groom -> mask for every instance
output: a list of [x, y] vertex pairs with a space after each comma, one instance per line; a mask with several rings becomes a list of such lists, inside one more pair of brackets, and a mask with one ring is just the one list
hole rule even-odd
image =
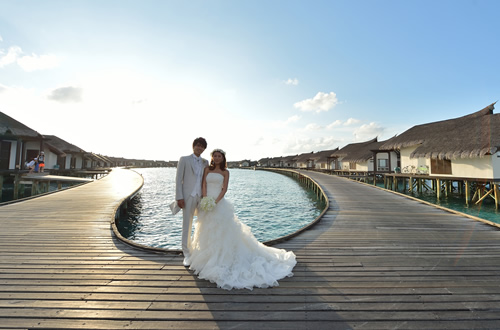
[[180, 158], [177, 168], [176, 181], [176, 200], [178, 205], [183, 211], [182, 247], [184, 258], [183, 263], [185, 267], [190, 265], [189, 255], [191, 240], [192, 222], [195, 211], [200, 201], [202, 193], [202, 179], [204, 168], [209, 165], [206, 159], [200, 158], [207, 146], [207, 142], [204, 138], [200, 137], [193, 141], [193, 154], [186, 156]]

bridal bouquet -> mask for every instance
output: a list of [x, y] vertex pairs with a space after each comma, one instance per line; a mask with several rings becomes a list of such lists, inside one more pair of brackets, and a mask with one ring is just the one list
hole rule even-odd
[[215, 200], [214, 198], [208, 196], [201, 198], [200, 206], [201, 210], [205, 211], [206, 212], [210, 211], [214, 209], [216, 205]]

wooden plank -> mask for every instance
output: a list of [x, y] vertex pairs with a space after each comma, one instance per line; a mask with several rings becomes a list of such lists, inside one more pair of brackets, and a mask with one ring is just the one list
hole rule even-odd
[[212, 283], [199, 279], [182, 265], [182, 256], [176, 251], [161, 253], [135, 249], [117, 240], [110, 229], [110, 223], [119, 204], [140, 186], [140, 179], [131, 171], [117, 170], [106, 178], [75, 188], [23, 202], [0, 207], [0, 328], [67, 328], [100, 329], [122, 328], [133, 329], [214, 329], [237, 328], [246, 329], [303, 328], [330, 329], [334, 328], [479, 329], [499, 327], [500, 317], [496, 307], [500, 301], [500, 241], [498, 228], [364, 184], [315, 172], [303, 172], [319, 183], [329, 198], [330, 208], [315, 227], [277, 246], [295, 251], [298, 262], [293, 277], [281, 280], [276, 288], [226, 291], [219, 289]]

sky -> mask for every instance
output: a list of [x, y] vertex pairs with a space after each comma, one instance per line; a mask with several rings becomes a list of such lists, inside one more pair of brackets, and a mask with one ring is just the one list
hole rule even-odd
[[228, 161], [251, 160], [327, 150], [373, 139], [386, 140], [416, 125], [459, 117], [482, 109], [500, 98], [500, 1], [472, 0], [328, 0], [206, 0], [202, 1], [144, 0], [62, 0], [0, 0], [0, 111], [44, 135], [55, 135], [87, 151], [109, 156], [155, 160], [174, 160], [191, 153], [193, 140], [200, 136], [207, 140], [208, 147], [203, 156], [209, 159], [211, 149], [225, 149]]

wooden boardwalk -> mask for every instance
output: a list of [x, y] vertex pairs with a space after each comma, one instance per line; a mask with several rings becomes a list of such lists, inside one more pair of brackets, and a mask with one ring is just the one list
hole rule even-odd
[[0, 329], [279, 329], [500, 329], [500, 231], [495, 227], [423, 204], [392, 193], [345, 179], [312, 172], [303, 172], [318, 181], [329, 197], [331, 207], [319, 223], [311, 229], [277, 246], [293, 250], [299, 258], [294, 277], [281, 280], [279, 288], [225, 291], [208, 282], [196, 278], [182, 264], [182, 257], [177, 253], [157, 253], [133, 248], [116, 239], [110, 227], [110, 221], [121, 201], [140, 187], [142, 179], [132, 171], [114, 170], [110, 175], [100, 180], [75, 188], [23, 202], [0, 207]]

